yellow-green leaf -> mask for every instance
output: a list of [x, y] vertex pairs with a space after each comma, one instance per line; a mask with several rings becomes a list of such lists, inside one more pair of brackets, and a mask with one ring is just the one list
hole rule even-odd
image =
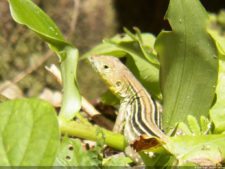
[[171, 0], [165, 17], [168, 19], [173, 31], [162, 31], [157, 38], [155, 46], [159, 56], [161, 69], [160, 70], [160, 76], [163, 99], [163, 117], [162, 121], [165, 131], [169, 131], [169, 128], [174, 127], [177, 122], [185, 121], [189, 114], [194, 116], [198, 119], [202, 115], [207, 116], [215, 95], [215, 88], [217, 80], [218, 70], [217, 47], [207, 31], [207, 27], [208, 15], [198, 0]]

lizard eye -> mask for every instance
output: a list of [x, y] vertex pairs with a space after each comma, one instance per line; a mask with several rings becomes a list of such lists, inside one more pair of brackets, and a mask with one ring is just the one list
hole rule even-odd
[[107, 65], [102, 66], [105, 68], [103, 69], [108, 69], [110, 67]]
[[121, 82], [119, 81], [117, 81], [116, 84], [116, 86], [119, 86], [117, 87], [121, 86]]

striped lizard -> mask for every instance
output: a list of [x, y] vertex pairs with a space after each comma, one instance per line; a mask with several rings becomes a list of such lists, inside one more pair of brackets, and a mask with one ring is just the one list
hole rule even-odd
[[130, 144], [134, 142], [139, 136], [143, 135], [150, 136], [154, 136], [159, 138], [163, 141], [166, 141], [167, 137], [159, 128], [160, 121], [159, 114], [156, 104], [146, 90], [138, 80], [134, 76], [125, 65], [121, 63], [120, 59], [110, 56], [93, 56], [88, 59], [92, 65], [100, 75], [103, 80], [105, 81], [109, 88], [115, 95], [119, 97], [121, 102], [118, 115], [113, 129], [114, 132], [123, 133], [125, 137]]

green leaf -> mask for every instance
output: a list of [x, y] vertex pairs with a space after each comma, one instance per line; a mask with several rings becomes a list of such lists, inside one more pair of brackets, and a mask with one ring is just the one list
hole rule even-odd
[[172, 31], [162, 31], [157, 38], [155, 46], [160, 59], [160, 67], [161, 65], [160, 74], [161, 84], [163, 96], [163, 106], [162, 123], [163, 127], [166, 132], [172, 127], [173, 128], [177, 122], [185, 121], [189, 114], [198, 118], [202, 115], [208, 116], [209, 109], [213, 102], [216, 82], [218, 73], [217, 72], [218, 67], [217, 50], [214, 42], [209, 35], [206, 28], [208, 19], [206, 12], [198, 0], [171, 0], [169, 6], [166, 16], [172, 28]]
[[199, 136], [183, 136], [171, 137], [169, 142], [168, 142], [166, 146], [167, 150], [171, 153], [177, 158], [178, 162], [177, 166], [186, 166], [187, 163], [191, 163], [196, 164], [202, 166], [206, 166], [210, 164], [210, 166], [215, 166], [222, 162], [225, 156], [225, 151], [224, 147], [225, 145], [224, 138], [225, 140], [225, 135], [203, 135]]
[[131, 164], [132, 162], [132, 160], [128, 157], [127, 157], [122, 154], [116, 154], [118, 155], [114, 155], [104, 159], [103, 164], [104, 167], [108, 167], [113, 166], [117, 167], [122, 166], [120, 167], [124, 166], [123, 167], [127, 166], [128, 167], [130, 162]]
[[219, 51], [219, 59], [221, 60], [225, 60], [225, 55], [224, 57], [225, 53], [225, 40], [224, 36], [221, 36], [220, 32], [219, 32], [216, 30], [208, 29], [208, 31], [209, 33], [216, 43], [218, 51]]
[[212, 124], [209, 120], [209, 119], [204, 116], [201, 116], [200, 119], [200, 125], [197, 120], [194, 116], [190, 115], [189, 114], [187, 118], [188, 124], [188, 125], [183, 122], [179, 122], [176, 128], [175, 133], [177, 135], [205, 135], [210, 133], [211, 131]]
[[76, 139], [66, 138], [67, 137], [63, 138], [62, 142], [60, 146], [59, 152], [58, 152], [56, 160], [54, 164], [56, 166], [90, 166], [88, 167], [98, 166], [100, 162], [98, 159], [98, 154], [94, 153], [91, 151], [86, 151], [82, 145], [80, 140]]
[[34, 99], [19, 99], [21, 100], [8, 101], [0, 104], [0, 165], [3, 166], [51, 166], [54, 162], [59, 144], [59, 131], [56, 113], [53, 107], [46, 102], [40, 100]]
[[213, 37], [217, 44], [217, 46], [219, 50], [219, 68], [218, 83], [216, 87], [216, 101], [210, 111], [210, 117], [214, 124], [214, 132], [217, 133], [221, 133], [225, 131], [225, 86], [225, 62], [225, 38], [219, 35], [219, 33], [215, 31], [209, 30], [210, 33], [212, 37]]
[[154, 167], [152, 166], [159, 168], [165, 168], [166, 166], [169, 167], [167, 166], [172, 166], [172, 163], [175, 159], [172, 155], [165, 150], [164, 150], [159, 153], [154, 153], [150, 152], [146, 153], [147, 152], [141, 152], [140, 155], [142, 159], [144, 162], [145, 166]]
[[68, 43], [64, 41], [63, 35], [62, 34], [59, 29], [51, 19], [48, 15], [47, 15], [37, 6], [30, 0], [9, 0], [11, 14], [14, 20], [19, 23], [25, 25], [30, 29], [35, 32], [42, 38], [50, 44], [59, 48], [62, 48], [66, 45], [68, 45]]
[[188, 115], [187, 119], [189, 126], [189, 127], [194, 135], [200, 135], [201, 134], [201, 130], [197, 120], [194, 116]]
[[116, 47], [113, 45], [112, 45], [109, 43], [103, 41], [103, 43], [99, 44], [86, 53], [80, 57], [80, 60], [86, 59], [90, 56], [95, 55], [110, 55], [120, 57], [122, 57], [126, 55], [126, 53], [120, 50]]
[[192, 133], [187, 125], [183, 122], [179, 122], [179, 123], [176, 130], [176, 134], [179, 135], [192, 135]]
[[212, 124], [209, 120], [209, 119], [204, 116], [201, 116], [200, 119], [201, 131], [203, 135], [209, 133], [211, 129]]
[[144, 59], [139, 57], [127, 57], [126, 65], [132, 72], [135, 76], [142, 84], [153, 97], [158, 99], [161, 100], [162, 98], [162, 97], [159, 86], [159, 69], [154, 66]]
[[141, 35], [141, 31], [137, 28], [134, 28], [134, 29], [136, 32], [136, 34], [132, 34], [128, 29], [124, 29], [124, 30], [134, 41], [138, 42], [139, 45], [144, 57], [151, 63], [154, 64], [159, 65], [159, 63], [156, 57], [153, 53], [153, 49], [155, 41], [155, 36], [152, 36], [154, 35], [148, 33], [142, 34]]

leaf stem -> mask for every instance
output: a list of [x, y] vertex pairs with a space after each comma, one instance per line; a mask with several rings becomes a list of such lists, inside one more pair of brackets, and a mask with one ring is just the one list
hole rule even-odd
[[78, 50], [75, 48], [71, 47], [67, 46], [60, 55], [62, 60], [61, 63], [61, 70], [63, 86], [63, 96], [62, 105], [60, 113], [60, 116], [64, 116], [62, 117], [68, 120], [68, 121], [74, 118], [77, 112], [79, 112], [81, 107], [81, 97], [78, 90], [76, 79], [76, 71], [78, 59]]
[[126, 146], [126, 142], [124, 136], [123, 136], [120, 134], [114, 133], [110, 131], [97, 126], [88, 126], [75, 121], [70, 121], [64, 120], [61, 118], [59, 118], [59, 124], [62, 134], [64, 134], [81, 138], [90, 140], [97, 141], [98, 139], [97, 134], [97, 130], [101, 129], [104, 134], [105, 140], [105, 144], [107, 144], [109, 146], [118, 150], [124, 150]]

